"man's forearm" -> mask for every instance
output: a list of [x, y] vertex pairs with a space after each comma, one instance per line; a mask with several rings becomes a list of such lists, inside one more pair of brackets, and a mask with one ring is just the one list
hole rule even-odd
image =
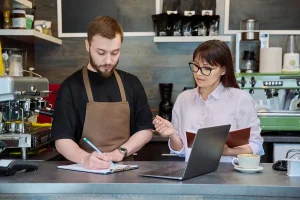
[[147, 143], [151, 140], [152, 136], [152, 130], [150, 129], [146, 129], [148, 130], [144, 130], [137, 132], [131, 136], [127, 142], [122, 145], [124, 147], [127, 149], [127, 155], [131, 155], [139, 150]]
[[83, 158], [90, 154], [80, 148], [73, 140], [69, 139], [60, 139], [55, 141], [55, 145], [58, 152], [62, 154], [65, 158], [73, 162], [82, 164], [83, 162]]

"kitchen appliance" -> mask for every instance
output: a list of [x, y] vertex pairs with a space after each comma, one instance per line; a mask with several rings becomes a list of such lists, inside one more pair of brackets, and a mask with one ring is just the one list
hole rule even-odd
[[[282, 159], [282, 153], [286, 153], [291, 149], [300, 149], [300, 144], [296, 144], [290, 137], [300, 137], [300, 103], [299, 99], [300, 81], [300, 74], [290, 73], [257, 73], [249, 74], [246, 73], [242, 74], [237, 74], [237, 80], [241, 89], [248, 91], [253, 94], [251, 96], [256, 104], [257, 114], [260, 121], [260, 125], [262, 130], [261, 135], [265, 137], [264, 144], [264, 148], [266, 152], [265, 162], [275, 162], [279, 159]], [[273, 139], [268, 141], [269, 135], [279, 139], [273, 142]], [[284, 138], [284, 140], [278, 138]]]
[[[263, 131], [297, 131], [297, 134], [300, 129], [300, 101], [296, 101], [294, 106], [292, 99], [296, 97], [297, 94], [299, 94], [300, 84], [300, 74], [285, 74], [277, 73], [279, 74], [255, 73], [251, 74], [245, 73], [236, 74], [237, 81], [241, 89], [251, 92], [253, 98], [256, 103], [257, 112], [261, 123], [261, 127]], [[299, 109], [290, 110], [290, 107], [299, 107]]]
[[289, 35], [287, 41], [287, 51], [284, 55], [284, 62], [282, 71], [285, 72], [300, 72], [299, 59], [299, 53], [297, 53], [297, 49], [296, 36], [294, 35]]
[[248, 51], [244, 51], [244, 54], [240, 63], [240, 69], [244, 71], [244, 72], [251, 73], [255, 70], [256, 70], [256, 60], [254, 51], [250, 51], [246, 50]]
[[235, 64], [236, 70], [235, 68], [236, 73], [251, 73], [258, 72], [259, 70], [260, 48], [268, 47], [269, 41], [269, 33], [264, 33], [259, 31], [259, 22], [254, 19], [244, 19], [240, 24], [240, 28], [241, 32], [236, 34], [236, 59]]
[[21, 148], [22, 152], [22, 159], [27, 159], [27, 148], [36, 149], [50, 140], [50, 128], [40, 128], [31, 126], [36, 122], [36, 116], [35, 111], [43, 109], [48, 105], [43, 98], [48, 96], [50, 92], [48, 89], [49, 84], [48, 79], [39, 77], [6, 76], [2, 76], [0, 79], [0, 112], [2, 117], [0, 119], [2, 126], [0, 137], [0, 153], [9, 148]]
[[[27, 52], [25, 49], [11, 48], [2, 48], [2, 56], [5, 68], [6, 74], [9, 74], [10, 69], [10, 65], [14, 70], [12, 63], [14, 61], [17, 59], [20, 63], [21, 61], [21, 68], [25, 70], [27, 69]], [[19, 69], [19, 68], [20, 67], [16, 68]]]
[[172, 83], [160, 83], [159, 86], [160, 93], [161, 99], [161, 101], [159, 105], [159, 116], [160, 116], [165, 119], [169, 121], [171, 121], [172, 117], [172, 112], [173, 104], [171, 101], [173, 85]]

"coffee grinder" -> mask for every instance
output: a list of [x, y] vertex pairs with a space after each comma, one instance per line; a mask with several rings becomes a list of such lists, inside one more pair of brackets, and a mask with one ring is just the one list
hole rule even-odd
[[172, 94], [173, 84], [171, 83], [160, 83], [159, 86], [160, 93], [161, 99], [161, 101], [159, 105], [159, 116], [160, 116], [165, 119], [169, 121], [171, 121], [172, 117], [172, 113], [173, 103], [171, 102], [171, 98]]
[[247, 20], [243, 20], [240, 24], [240, 28], [241, 32], [236, 34], [236, 70], [235, 68], [236, 73], [252, 73], [259, 72], [259, 64], [260, 52], [260, 48], [263, 48], [268, 47], [269, 34], [259, 32], [259, 22], [254, 19], [245, 19]]

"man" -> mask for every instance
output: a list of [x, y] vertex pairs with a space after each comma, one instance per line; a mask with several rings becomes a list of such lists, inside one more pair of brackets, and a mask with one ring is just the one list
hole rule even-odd
[[[137, 77], [128, 73], [115, 69], [119, 61], [121, 45], [123, 38], [123, 31], [120, 25], [115, 19], [106, 16], [96, 18], [89, 24], [88, 31], [88, 37], [85, 43], [86, 49], [89, 53], [89, 63], [66, 79], [61, 85], [56, 101], [52, 130], [52, 138], [55, 142], [56, 149], [67, 159], [74, 162], [82, 164], [86, 169], [101, 169], [110, 167], [110, 160], [117, 162], [126, 159], [132, 159], [132, 154], [142, 148], [152, 138], [152, 114], [149, 107], [143, 86]], [[88, 144], [83, 141], [83, 137], [89, 139], [103, 154], [97, 153]]]

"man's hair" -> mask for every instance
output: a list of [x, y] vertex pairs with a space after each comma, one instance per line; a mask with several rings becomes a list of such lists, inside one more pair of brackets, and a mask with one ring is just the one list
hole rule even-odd
[[91, 43], [93, 36], [98, 35], [110, 39], [112, 39], [116, 37], [116, 34], [120, 34], [121, 38], [121, 41], [123, 41], [123, 30], [121, 26], [114, 18], [107, 16], [101, 16], [96, 18], [91, 21], [88, 27], [88, 33], [87, 31], [88, 39], [89, 43], [92, 44]]

